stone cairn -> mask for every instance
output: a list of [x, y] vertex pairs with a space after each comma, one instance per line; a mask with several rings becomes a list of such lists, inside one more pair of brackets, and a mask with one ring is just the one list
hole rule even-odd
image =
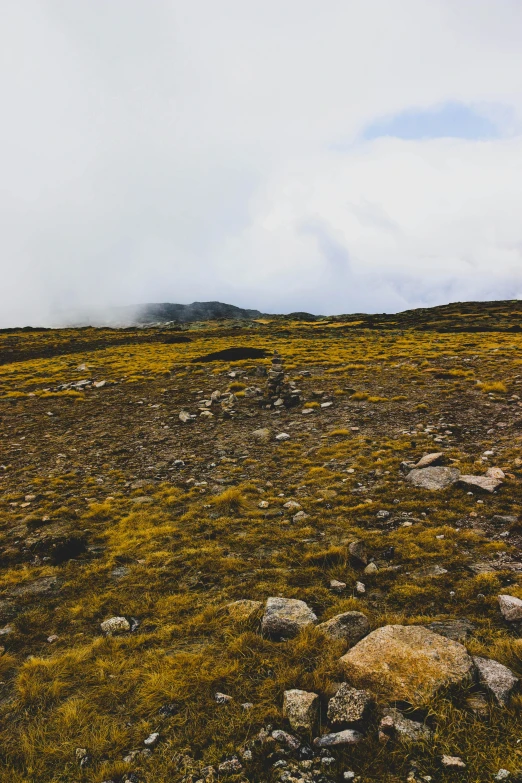
[[268, 372], [267, 387], [267, 398], [265, 402], [267, 408], [275, 408], [283, 406], [288, 407], [293, 407], [297, 405], [301, 402], [301, 394], [300, 390], [296, 388], [295, 382], [289, 380], [285, 374], [285, 370], [282, 357], [278, 351], [274, 350], [272, 361], [272, 366]]

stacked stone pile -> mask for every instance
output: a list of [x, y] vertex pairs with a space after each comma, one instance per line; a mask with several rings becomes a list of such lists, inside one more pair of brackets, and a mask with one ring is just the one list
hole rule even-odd
[[301, 401], [301, 391], [296, 388], [295, 382], [289, 380], [285, 373], [283, 359], [276, 349], [273, 355], [271, 368], [268, 372], [267, 385], [267, 394], [266, 407], [270, 408], [285, 407], [289, 408], [298, 405]]

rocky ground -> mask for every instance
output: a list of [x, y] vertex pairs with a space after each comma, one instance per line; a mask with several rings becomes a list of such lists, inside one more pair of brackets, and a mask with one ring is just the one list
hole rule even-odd
[[[0, 523], [0, 645], [1, 778], [18, 783], [52, 781], [325, 781], [516, 781], [522, 771], [521, 697], [518, 690], [522, 669], [522, 535], [520, 482], [522, 475], [522, 340], [516, 308], [487, 307], [488, 330], [478, 331], [479, 310], [451, 310], [451, 330], [429, 316], [401, 329], [334, 319], [308, 323], [279, 319], [248, 323], [195, 324], [182, 331], [72, 330], [0, 333]], [[246, 350], [232, 361], [214, 354], [232, 348]], [[458, 331], [472, 317], [472, 331]]]

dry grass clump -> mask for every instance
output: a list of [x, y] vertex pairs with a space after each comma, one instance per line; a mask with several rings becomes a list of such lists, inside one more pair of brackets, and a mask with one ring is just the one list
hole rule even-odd
[[240, 489], [236, 487], [231, 487], [213, 498], [211, 502], [214, 507], [222, 514], [238, 514], [245, 510], [246, 506], [246, 500]]
[[481, 382], [478, 384], [480, 389], [485, 393], [506, 394], [508, 390], [506, 384], [500, 381], [493, 381], [491, 382]]

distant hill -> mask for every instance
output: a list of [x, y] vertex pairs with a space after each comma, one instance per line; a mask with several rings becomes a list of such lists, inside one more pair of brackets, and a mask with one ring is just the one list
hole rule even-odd
[[65, 313], [60, 316], [61, 325], [72, 326], [83, 326], [87, 325], [120, 327], [146, 325], [163, 325], [169, 323], [189, 323], [199, 321], [210, 321], [223, 319], [230, 320], [250, 320], [264, 316], [260, 311], [253, 309], [246, 309], [216, 301], [208, 302], [194, 302], [190, 304], [164, 303], [152, 303], [115, 307], [104, 310], [97, 310], [72, 314]]

